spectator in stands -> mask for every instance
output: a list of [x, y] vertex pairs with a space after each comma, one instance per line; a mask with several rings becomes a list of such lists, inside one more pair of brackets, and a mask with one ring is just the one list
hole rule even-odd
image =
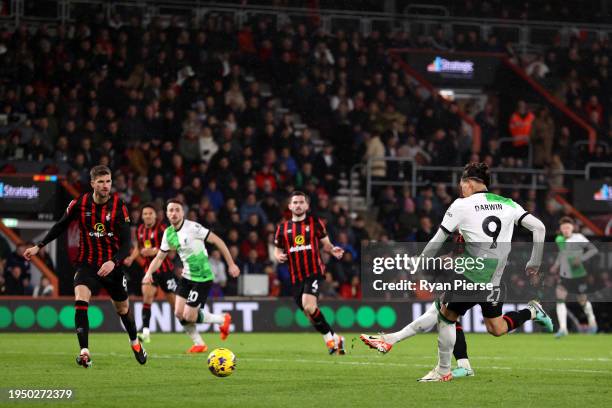
[[244, 274], [260, 274], [264, 273], [264, 264], [260, 259], [258, 255], [258, 251], [255, 249], [251, 249], [248, 253], [247, 257], [242, 266], [241, 271]]
[[214, 280], [212, 281], [222, 289], [226, 287], [228, 278], [226, 264], [222, 261], [221, 255], [219, 251], [215, 249], [211, 253], [209, 259], [211, 269], [214, 275]]
[[268, 222], [267, 216], [261, 207], [257, 200], [255, 193], [249, 193], [244, 203], [240, 208], [240, 218], [243, 222], [247, 220], [250, 214], [256, 214], [259, 218], [264, 224]]
[[6, 286], [6, 295], [25, 295], [32, 292], [32, 289], [29, 282], [30, 282], [29, 277], [25, 276], [22, 267], [19, 265], [15, 265], [6, 269], [4, 278]]
[[546, 202], [544, 211], [539, 214], [539, 218], [544, 224], [546, 228], [546, 232], [547, 238], [554, 238], [554, 237], [559, 226], [558, 222], [560, 218], [559, 209], [559, 205], [552, 199], [548, 199]]
[[338, 246], [345, 250], [345, 252], [349, 252], [351, 255], [351, 260], [356, 259], [354, 260], [358, 259], [358, 255], [357, 251], [353, 245], [351, 243], [349, 239], [349, 236], [347, 231], [340, 231], [337, 236], [337, 246]]
[[[40, 258], [50, 271], [55, 272], [55, 268], [53, 262], [53, 261], [47, 250], [44, 247], [39, 250], [38, 257]], [[34, 243], [28, 243], [28, 245], [32, 245], [33, 247]]]
[[548, 183], [551, 189], [558, 189], [564, 187], [564, 179], [563, 172], [565, 169], [560, 157], [559, 154], [553, 154], [547, 173], [547, 177]]
[[30, 268], [31, 266], [30, 261], [26, 260], [23, 256], [24, 251], [28, 248], [28, 243], [22, 243], [17, 245], [15, 251], [10, 254], [8, 258], [6, 267], [8, 271], [9, 271], [15, 267], [19, 267], [19, 273], [20, 279], [30, 279]]
[[349, 282], [343, 283], [340, 287], [340, 297], [344, 299], [361, 299], [362, 297], [361, 284], [360, 279], [358, 275], [354, 275]]
[[[457, 152], [457, 147], [454, 140], [450, 137], [444, 129], [440, 128], [434, 131], [433, 137], [428, 146], [428, 150], [432, 152], [431, 166], [453, 166], [457, 164], [458, 157]], [[433, 179], [440, 179], [440, 174], [433, 177]]]
[[33, 292], [32, 296], [35, 297], [45, 297], [52, 296], [53, 294], [54, 289], [50, 282], [48, 278], [43, 276], [40, 280], [39, 284], [35, 286]]
[[528, 146], [530, 142], [529, 137], [531, 133], [533, 123], [535, 116], [532, 112], [528, 111], [526, 102], [523, 100], [518, 100], [516, 111], [511, 115], [508, 126], [509, 126], [509, 131], [513, 139], [514, 152], [515, 156], [523, 159], [527, 157]]
[[419, 227], [416, 234], [416, 242], [428, 242], [433, 237], [434, 233], [432, 219], [428, 216], [422, 216], [419, 220]]
[[525, 69], [526, 74], [535, 79], [539, 81], [545, 78], [549, 74], [550, 70], [545, 61], [543, 55], [538, 55]]
[[554, 141], [555, 129], [555, 125], [553, 120], [547, 107], [544, 106], [538, 109], [536, 116], [533, 122], [530, 137], [530, 141], [533, 151], [533, 166], [537, 168], [542, 168], [546, 166], [550, 163], [552, 156], [552, 150]]
[[321, 283], [320, 294], [323, 298], [337, 298], [338, 296], [337, 290], [339, 285], [337, 280], [334, 277], [330, 271], [326, 272], [324, 281]]
[[248, 233], [247, 238], [241, 243], [240, 250], [240, 254], [243, 259], [248, 259], [253, 251], [255, 252], [257, 260], [261, 262], [267, 261], [269, 257], [266, 244], [260, 239], [257, 231], [252, 231]]
[[498, 137], [498, 129], [497, 116], [494, 111], [493, 104], [488, 101], [485, 105], [483, 110], [476, 115], [475, 120], [481, 128], [482, 140], [482, 144], [485, 145], [492, 139]]
[[[380, 137], [380, 133], [374, 133], [372, 134], [366, 133], [366, 152], [364, 158], [366, 161], [372, 159], [381, 158], [385, 157], [385, 147]], [[372, 177], [378, 178], [382, 178], [386, 177], [386, 168], [387, 166], [385, 160], [371, 160], [371, 173]]]

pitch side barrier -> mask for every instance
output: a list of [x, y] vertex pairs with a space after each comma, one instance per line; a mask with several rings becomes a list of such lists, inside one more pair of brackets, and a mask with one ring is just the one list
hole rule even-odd
[[[321, 299], [321, 310], [329, 322], [344, 332], [351, 331], [355, 332], [366, 331], [372, 332], [398, 330], [420, 315], [431, 305], [431, 301], [385, 300], [349, 300]], [[240, 333], [261, 332], [312, 332], [311, 324], [290, 298], [274, 298], [256, 299], [234, 298], [211, 301], [205, 307], [213, 313], [231, 313], [233, 318], [232, 331]], [[60, 299], [4, 298], [0, 299], [0, 333], [13, 332], [47, 333], [52, 332], [74, 333], [74, 301], [68, 298]], [[95, 332], [123, 332], [123, 327], [110, 301], [106, 299], [91, 300], [88, 313], [91, 329]], [[161, 301], [152, 303], [151, 312], [150, 331], [156, 333], [183, 333], [182, 327], [175, 317], [169, 303]], [[480, 310], [477, 306], [463, 317], [462, 324], [465, 332], [486, 333]], [[134, 309], [137, 327], [141, 326], [142, 301], [135, 301], [131, 303]], [[524, 303], [511, 303], [504, 305], [504, 311], [518, 310], [526, 307]], [[197, 326], [202, 333], [212, 333], [216, 330], [213, 325], [201, 324]], [[540, 330], [529, 322], [521, 329], [528, 333]]]

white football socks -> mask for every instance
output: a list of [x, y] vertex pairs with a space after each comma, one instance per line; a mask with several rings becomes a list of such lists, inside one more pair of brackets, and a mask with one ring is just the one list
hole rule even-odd
[[438, 351], [439, 359], [437, 368], [439, 373], [443, 375], [448, 374], [451, 369], [451, 363], [454, 345], [456, 340], [456, 330], [455, 323], [449, 323], [441, 319], [438, 323]]
[[148, 336], [150, 333], [150, 329], [148, 327], [144, 327], [142, 330], [142, 333], [144, 336]]
[[392, 344], [413, 336], [417, 334], [431, 330], [437, 323], [438, 310], [434, 302], [423, 314], [398, 332], [390, 333], [384, 335], [385, 342]]
[[565, 303], [563, 302], [557, 302], [556, 306], [556, 310], [559, 326], [559, 330], [562, 331], [567, 331], [567, 308]]
[[214, 314], [204, 311], [204, 323], [212, 323], [220, 325], [224, 323], [225, 316], [221, 314]]
[[585, 304], [582, 307], [585, 314], [587, 318], [589, 328], [593, 328], [597, 327], [596, 319], [594, 314], [593, 309], [591, 302], [587, 300]]
[[334, 340], [337, 341], [333, 333], [331, 331], [323, 335], [324, 340], [326, 343], [330, 341], [330, 340]]
[[204, 342], [197, 329], [195, 323], [190, 323], [183, 326], [185, 331], [190, 337], [195, 345], [204, 345]]

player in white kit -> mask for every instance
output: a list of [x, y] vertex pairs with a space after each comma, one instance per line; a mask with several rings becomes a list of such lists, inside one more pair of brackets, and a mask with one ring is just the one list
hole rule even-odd
[[555, 262], [550, 269], [552, 273], [559, 273], [560, 280], [556, 290], [557, 303], [556, 310], [559, 323], [559, 329], [555, 335], [558, 339], [568, 334], [567, 325], [567, 311], [566, 300], [569, 294], [575, 295], [577, 301], [587, 318], [587, 331], [591, 333], [597, 333], [597, 325], [592, 305], [587, 297], [588, 285], [586, 277], [587, 273], [584, 267], [584, 262], [596, 255], [598, 250], [583, 234], [574, 232], [575, 227], [574, 220], [569, 217], [562, 217], [559, 223], [561, 234], [556, 237], [555, 241], [559, 249], [559, 253]]
[[534, 244], [531, 257], [526, 266], [526, 272], [532, 282], [536, 281], [542, 257], [545, 228], [543, 223], [512, 200], [486, 191], [490, 181], [488, 166], [483, 163], [471, 163], [465, 166], [460, 185], [463, 198], [456, 199], [447, 210], [439, 229], [424, 249], [421, 257], [431, 257], [435, 255], [449, 235], [458, 229], [466, 243], [466, 251], [470, 256], [486, 260], [484, 267], [466, 270], [463, 276], [466, 281], [472, 283], [491, 283], [497, 290], [491, 290], [491, 296], [485, 302], [479, 297], [469, 300], [470, 294], [465, 292], [446, 292], [442, 300], [437, 302], [420, 317], [398, 332], [379, 335], [360, 335], [361, 340], [367, 345], [383, 353], [389, 352], [395, 343], [418, 333], [430, 330], [437, 324], [438, 328], [438, 365], [418, 381], [424, 382], [449, 381], [454, 377], [451, 371], [451, 356], [455, 344], [456, 334], [455, 322], [476, 304], [480, 304], [488, 333], [496, 336], [500, 336], [520, 326], [528, 320], [534, 320], [544, 326], [546, 330], [552, 331], [552, 321], [536, 301], [531, 301], [526, 309], [501, 314], [503, 303], [494, 296], [499, 296], [499, 283], [506, 264], [513, 232], [515, 225], [523, 226], [532, 231]]

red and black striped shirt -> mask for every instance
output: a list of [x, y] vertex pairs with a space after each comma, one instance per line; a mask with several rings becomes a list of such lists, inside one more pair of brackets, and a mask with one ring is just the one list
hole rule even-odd
[[[136, 232], [136, 237], [139, 249], [146, 248], [155, 248], [159, 249], [164, 232], [166, 228], [165, 224], [161, 222], [158, 222], [151, 227], [148, 227], [143, 224], [139, 225]], [[167, 256], [162, 263], [161, 267], [157, 271], [156, 273], [164, 273], [174, 271], [174, 265], [170, 259]], [[145, 264], [144, 265], [144, 271], [147, 271], [150, 264], [154, 257], [144, 257]]]
[[323, 276], [325, 272], [325, 266], [321, 260], [320, 253], [320, 240], [327, 236], [327, 232], [324, 224], [322, 220], [308, 215], [304, 220], [296, 222], [290, 221], [286, 221], [280, 224], [277, 228], [275, 236], [275, 245], [285, 251], [288, 256], [288, 261], [292, 284], [303, 281], [306, 278], [312, 276]]
[[80, 239], [77, 263], [98, 267], [107, 261], [111, 260], [117, 265], [129, 254], [131, 238], [129, 213], [125, 204], [116, 194], [112, 194], [107, 202], [100, 204], [94, 203], [93, 193], [87, 193], [71, 201], [64, 215], [52, 228], [39, 245], [45, 245], [59, 236], [68, 226], [73, 221], [77, 221], [79, 226]]

